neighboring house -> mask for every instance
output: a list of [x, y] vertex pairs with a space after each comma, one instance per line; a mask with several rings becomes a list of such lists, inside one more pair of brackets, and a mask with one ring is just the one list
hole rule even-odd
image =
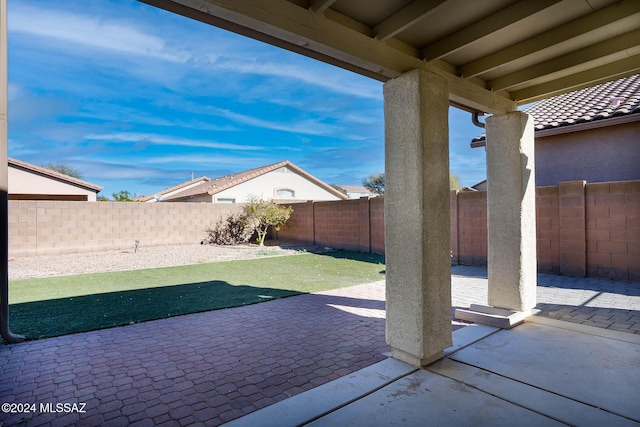
[[363, 186], [338, 185], [338, 187], [344, 191], [347, 195], [349, 199], [357, 199], [361, 197], [376, 197], [376, 194], [371, 191]]
[[271, 201], [286, 202], [298, 202], [310, 200], [342, 200], [347, 199], [346, 195], [314, 177], [288, 161], [273, 164], [201, 182], [194, 186], [190, 185], [183, 189], [170, 195], [163, 195], [160, 200], [164, 202], [196, 202], [219, 203], [245, 203], [253, 196]]
[[458, 191], [486, 191], [487, 189], [487, 182], [488, 181], [484, 180], [470, 187], [463, 187]]
[[99, 186], [61, 173], [12, 158], [8, 158], [8, 200], [54, 200], [77, 201], [96, 201], [97, 194], [104, 188]]
[[165, 200], [164, 199], [170, 198], [176, 194], [185, 191], [202, 184], [210, 181], [209, 177], [203, 176], [191, 180], [163, 190], [153, 195], [136, 197], [133, 201], [152, 203]]
[[[535, 164], [536, 186], [556, 185], [560, 182], [580, 180], [591, 182], [623, 181], [640, 179], [640, 74], [540, 101], [524, 111], [534, 116], [535, 122]], [[471, 147], [480, 147], [485, 145], [485, 137], [483, 135], [472, 140]]]

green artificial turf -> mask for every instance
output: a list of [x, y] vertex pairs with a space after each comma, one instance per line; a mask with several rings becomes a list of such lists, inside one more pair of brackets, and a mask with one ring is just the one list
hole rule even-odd
[[55, 336], [141, 322], [184, 314], [251, 304], [289, 296], [355, 285], [384, 279], [384, 260], [382, 256], [338, 251], [325, 254], [307, 254], [250, 260], [221, 262], [176, 267], [11, 281], [9, 285], [10, 317], [12, 330], [31, 339]]

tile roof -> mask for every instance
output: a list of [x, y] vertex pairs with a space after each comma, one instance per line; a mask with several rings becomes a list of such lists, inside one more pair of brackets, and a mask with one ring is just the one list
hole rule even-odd
[[267, 173], [286, 166], [293, 170], [297, 173], [333, 194], [342, 199], [347, 198], [344, 194], [323, 182], [286, 160], [284, 161], [237, 173], [210, 180], [197, 186], [178, 193], [163, 199], [164, 200], [171, 200], [204, 194], [213, 195]]
[[372, 193], [371, 190], [370, 190], [363, 186], [340, 185], [339, 185], [337, 186], [348, 192], [370, 193]]
[[[591, 123], [602, 120], [638, 114], [640, 119], [640, 73], [632, 76], [543, 100], [524, 110], [524, 112], [534, 115], [535, 131], [557, 129], [587, 123]], [[485, 142], [485, 134], [472, 139], [472, 146], [484, 145], [475, 143]]]
[[165, 189], [155, 193], [153, 195], [141, 196], [135, 198], [134, 201], [144, 202], [148, 201], [152, 199], [156, 196], [161, 196], [172, 192], [188, 186], [197, 182], [202, 181], [207, 182], [211, 179], [205, 176], [202, 176], [176, 185]]
[[97, 185], [56, 171], [42, 167], [13, 158], [8, 157], [8, 166], [34, 173], [40, 175], [80, 187], [94, 191], [97, 193], [101, 191], [103, 187]]

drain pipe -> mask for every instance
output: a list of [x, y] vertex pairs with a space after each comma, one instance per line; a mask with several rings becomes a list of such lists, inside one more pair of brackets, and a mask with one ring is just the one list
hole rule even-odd
[[7, 91], [8, 87], [7, 60], [7, 0], [0, 0], [0, 94], [0, 139], [0, 263], [1, 267], [0, 272], [0, 335], [5, 342], [12, 343], [24, 341], [25, 337], [12, 333], [9, 326], [8, 281], [8, 158], [8, 143], [7, 126], [8, 98]]
[[474, 125], [481, 128], [485, 128], [485, 124], [484, 123], [479, 121], [479, 116], [484, 114], [477, 111], [474, 111], [472, 114], [472, 121]]

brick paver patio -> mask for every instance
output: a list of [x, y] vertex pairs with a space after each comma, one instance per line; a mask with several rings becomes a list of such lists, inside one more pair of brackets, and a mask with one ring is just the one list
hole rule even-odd
[[[10, 345], [0, 346], [0, 403], [28, 403], [37, 405], [35, 413], [0, 414], [3, 425], [52, 426], [81, 425], [85, 426], [172, 425], [179, 426], [218, 425], [382, 360], [389, 349], [384, 340], [384, 283], [380, 282], [333, 291], [298, 296], [250, 306], [183, 316], [129, 326]], [[538, 293], [541, 315], [634, 333], [640, 333], [640, 287], [634, 283], [540, 275]], [[464, 307], [471, 303], [486, 303], [486, 268], [456, 267], [453, 271], [453, 306]], [[86, 413], [48, 413], [40, 411], [40, 403], [86, 403]]]

